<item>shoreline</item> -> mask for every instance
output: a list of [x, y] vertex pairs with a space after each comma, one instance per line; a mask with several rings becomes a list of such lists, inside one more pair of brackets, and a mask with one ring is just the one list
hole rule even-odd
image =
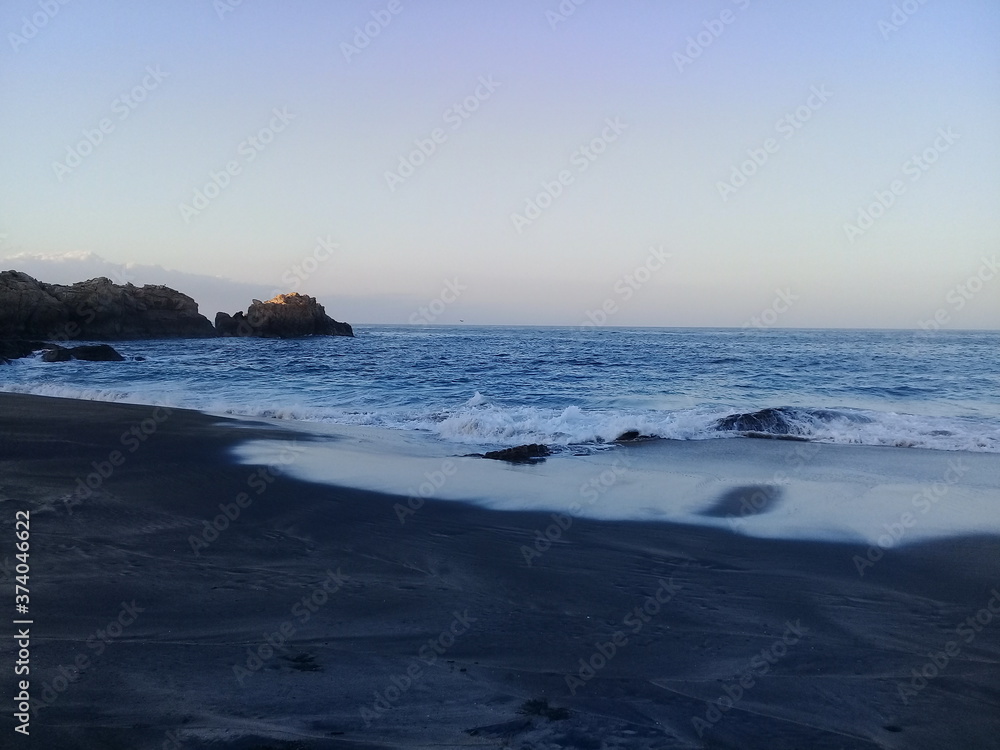
[[[858, 543], [749, 536], [726, 528], [723, 518], [749, 496], [707, 489], [715, 504], [694, 503], [705, 522], [642, 521], [561, 515], [557, 510], [496, 509], [430, 496], [401, 521], [397, 509], [408, 497], [307, 481], [290, 469], [307, 464], [302, 455], [368, 470], [358, 455], [388, 453], [386, 465], [403, 460], [372, 437], [333, 436], [176, 409], [165, 415], [152, 407], [1, 393], [0, 442], [6, 557], [12, 556], [14, 510], [31, 510], [34, 631], [31, 698], [49, 686], [56, 698], [33, 717], [30, 747], [148, 747], [285, 748], [535, 746], [579, 747], [603, 739], [628, 748], [891, 748], [988, 747], [1000, 732], [1000, 616], [993, 621], [994, 592], [1000, 585], [1000, 537], [986, 533], [947, 535], [895, 548], [860, 575], [850, 562]], [[625, 446], [606, 455], [670, 454], [668, 484], [679, 495], [705, 491], [703, 477], [725, 465], [743, 488], [761, 485], [759, 457], [790, 449], [768, 441], [726, 441], [756, 445], [708, 459], [703, 445]], [[467, 458], [459, 473], [488, 494], [500, 475], [564, 482], [557, 460], [522, 470]], [[251, 439], [282, 447], [296, 462], [237, 462], [234, 454]], [[888, 472], [928, 472], [926, 451], [891, 449]], [[766, 505], [747, 522], [763, 524], [793, 502], [787, 496]], [[70, 505], [78, 480], [104, 468], [109, 475]], [[935, 658], [943, 662], [921, 687], [915, 677]], [[818, 487], [798, 478], [796, 484], [809, 496]], [[977, 489], [967, 478], [955, 483], [963, 492]], [[89, 659], [83, 670], [72, 666], [80, 653]], [[856, 459], [849, 449], [822, 452]]]
[[398, 513], [402, 522], [428, 498], [467, 503], [494, 510], [554, 512], [600, 520], [680, 523], [720, 528], [753, 537], [875, 544], [885, 524], [909, 512], [914, 518], [893, 541], [894, 545], [972, 533], [1000, 533], [1000, 515], [994, 499], [1000, 495], [1000, 464], [992, 454], [896, 447], [734, 438], [707, 440], [655, 439], [609, 445], [587, 453], [558, 452], [536, 463], [516, 464], [478, 458], [457, 446], [420, 433], [365, 426], [305, 423], [249, 418], [247, 424], [262, 423], [311, 436], [289, 461], [280, 460], [284, 442], [247, 439], [230, 454], [243, 465], [280, 463], [289, 475], [303, 481], [406, 497], [406, 507]]

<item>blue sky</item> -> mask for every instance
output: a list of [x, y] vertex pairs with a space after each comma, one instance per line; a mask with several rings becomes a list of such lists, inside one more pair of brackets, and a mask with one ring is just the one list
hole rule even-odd
[[[94, 253], [113, 263], [152, 265], [246, 283], [316, 294], [335, 317], [360, 322], [406, 322], [436, 300], [434, 322], [577, 324], [597, 318], [610, 325], [726, 325], [916, 327], [938, 316], [943, 328], [1000, 328], [1000, 272], [993, 271], [1000, 233], [1000, 8], [989, 0], [867, 1], [563, 2], [293, 2], [187, 0], [149, 3], [13, 0], [0, 9], [0, 170], [0, 255]], [[316, 252], [318, 238], [333, 238], [336, 250]], [[214, 300], [198, 298], [210, 318]]]

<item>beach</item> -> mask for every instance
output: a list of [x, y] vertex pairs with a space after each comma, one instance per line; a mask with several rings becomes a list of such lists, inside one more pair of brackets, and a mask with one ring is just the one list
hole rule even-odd
[[[0, 452], [5, 590], [13, 595], [14, 513], [31, 511], [31, 735], [5, 734], [4, 746], [51, 748], [808, 748], [997, 748], [1000, 726], [1000, 545], [987, 499], [1000, 496], [995, 455], [898, 448], [826, 446], [796, 463], [797, 443], [778, 440], [656, 441], [616, 447], [595, 457], [563, 455], [534, 466], [512, 466], [420, 447], [399, 457], [389, 430], [382, 450], [377, 431], [297, 429], [295, 424], [221, 417], [184, 409], [1, 393]], [[794, 509], [816, 503], [856, 502], [852, 487], [881, 509], [865, 542], [845, 517], [840, 538], [816, 539], [817, 517]], [[306, 479], [338, 461], [345, 478], [351, 465], [396, 493]], [[534, 511], [508, 504], [535, 480], [544, 488], [565, 486], [568, 495]], [[611, 510], [620, 491], [633, 509], [649, 496], [649, 518], [624, 521]], [[5, 693], [16, 693], [9, 639], [4, 658]], [[663, 496], [676, 497], [677, 515], [663, 512]]]

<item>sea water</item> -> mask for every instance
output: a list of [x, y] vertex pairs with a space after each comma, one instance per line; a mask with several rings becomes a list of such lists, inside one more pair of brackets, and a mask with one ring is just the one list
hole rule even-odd
[[[1000, 452], [1000, 332], [934, 332], [831, 330], [355, 326], [356, 338], [156, 340], [113, 343], [127, 359], [124, 363], [44, 362], [35, 356], [0, 367], [0, 391], [185, 407], [216, 413], [346, 425], [364, 425], [411, 432], [471, 450], [538, 442], [569, 452], [599, 451], [625, 432], [681, 440], [729, 439], [769, 433], [822, 443], [909, 447], [948, 451]], [[726, 416], [769, 410], [755, 423], [726, 424]]]

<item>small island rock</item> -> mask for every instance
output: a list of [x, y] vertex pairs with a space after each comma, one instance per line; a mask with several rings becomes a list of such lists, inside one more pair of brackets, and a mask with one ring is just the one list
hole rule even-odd
[[353, 330], [349, 324], [336, 321], [327, 315], [324, 308], [315, 298], [297, 293], [279, 294], [267, 302], [254, 299], [246, 314], [239, 312], [231, 316], [223, 312], [216, 313], [215, 328], [218, 335], [272, 338], [290, 338], [308, 336], [353, 336]]

